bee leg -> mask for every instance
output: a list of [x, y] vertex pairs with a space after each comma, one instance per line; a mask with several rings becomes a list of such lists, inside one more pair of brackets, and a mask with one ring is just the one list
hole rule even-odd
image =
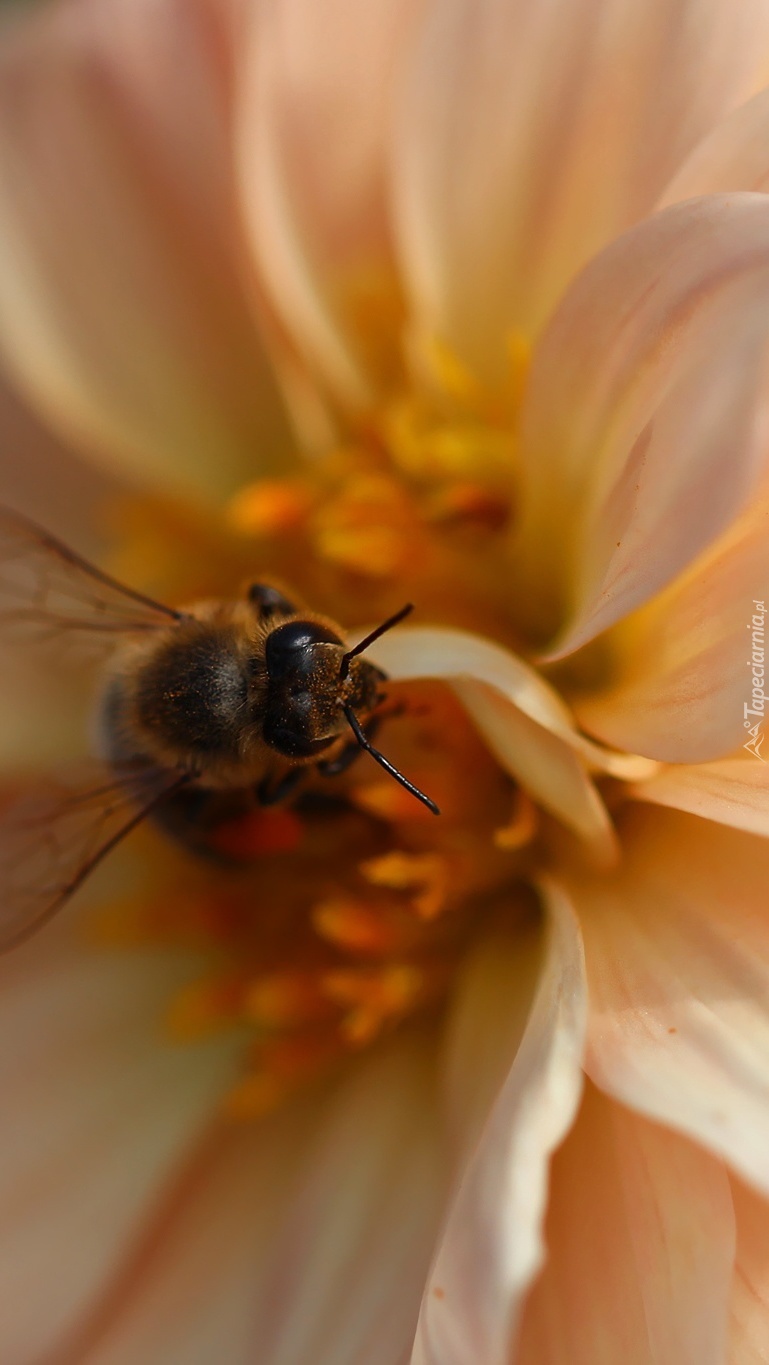
[[[352, 764], [364, 751], [354, 739], [344, 747], [335, 759], [322, 760], [315, 765], [318, 772], [325, 777], [333, 777], [338, 776], [347, 771]], [[364, 728], [364, 732], [369, 741], [373, 740], [378, 730], [382, 717], [376, 715]]]
[[255, 790], [257, 800], [260, 806], [267, 807], [277, 804], [292, 793], [305, 777], [305, 768], [297, 767], [288, 771], [276, 784], [272, 784], [269, 777], [265, 777], [257, 786]]

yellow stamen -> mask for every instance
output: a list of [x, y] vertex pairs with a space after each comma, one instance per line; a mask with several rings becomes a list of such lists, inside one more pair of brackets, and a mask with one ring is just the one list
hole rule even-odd
[[412, 964], [392, 964], [380, 969], [342, 969], [326, 973], [323, 979], [323, 987], [329, 999], [348, 1009], [340, 1025], [340, 1034], [350, 1045], [361, 1046], [371, 1041], [388, 1022], [409, 1012], [422, 994], [425, 983], [424, 973]]
[[374, 885], [400, 891], [412, 892], [411, 902], [416, 913], [425, 919], [433, 919], [444, 907], [452, 873], [445, 858], [435, 854], [413, 854], [401, 851], [394, 851], [363, 863], [360, 869], [366, 879]]

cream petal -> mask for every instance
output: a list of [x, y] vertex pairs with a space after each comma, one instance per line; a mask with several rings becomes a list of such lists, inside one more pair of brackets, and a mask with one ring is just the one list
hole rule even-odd
[[674, 176], [661, 198], [660, 207], [699, 195], [732, 191], [746, 191], [766, 192], [769, 187], [769, 89], [765, 89], [717, 124], [694, 149]]
[[737, 1226], [737, 1249], [731, 1308], [731, 1327], [727, 1365], [765, 1365], [769, 1340], [769, 1207], [767, 1201], [735, 1179], [731, 1182]]
[[693, 1137], [765, 1192], [769, 1191], [769, 927], [764, 910], [769, 863], [769, 845], [762, 839], [684, 814], [639, 806], [627, 810], [622, 831], [625, 858], [619, 871], [601, 879], [574, 873], [567, 884], [582, 923], [591, 1004], [586, 1070], [599, 1087], [637, 1111]]
[[356, 408], [369, 401], [373, 376], [368, 370], [367, 343], [378, 344], [378, 332], [389, 331], [393, 316], [377, 317], [378, 308], [393, 313], [393, 259], [386, 205], [387, 137], [396, 73], [416, 8], [411, 0], [373, 0], [353, 7], [345, 0], [327, 0], [321, 7], [309, 0], [282, 0], [279, 4], [255, 10], [242, 87], [244, 97], [239, 117], [238, 152], [244, 206], [262, 286], [302, 357], [318, 372], [335, 397]]
[[90, 952], [74, 945], [69, 924], [56, 926], [3, 962], [0, 972], [0, 1083], [4, 1097], [3, 1138], [0, 1147], [0, 1275], [4, 1288], [0, 1330], [0, 1356], [16, 1365], [33, 1365], [76, 1330], [87, 1317], [136, 1237], [141, 1235], [159, 1197], [199, 1141], [233, 1072], [234, 1054], [229, 1043], [181, 1049], [167, 1045], [159, 1035], [159, 1018], [186, 971], [160, 954]]
[[769, 299], [769, 200], [763, 195], [710, 196], [674, 206], [650, 218], [604, 251], [580, 276], [559, 309], [536, 354], [522, 424], [522, 505], [517, 554], [532, 585], [533, 608], [559, 636], [547, 653], [551, 659], [573, 651], [658, 592], [728, 525], [759, 478], [766, 459], [766, 312]]
[[205, 0], [106, 0], [77, 0], [71, 5], [48, 7], [6, 35], [0, 66], [0, 339], [10, 369], [54, 426], [96, 458], [121, 460], [147, 478], [220, 493], [281, 455], [288, 438], [252, 318], [247, 308], [235, 266], [241, 253], [228, 148], [226, 61], [232, 40], [215, 8]]
[[657, 776], [648, 781], [633, 784], [631, 793], [638, 799], [684, 811], [765, 837], [769, 836], [769, 765], [755, 756], [744, 755], [718, 762], [664, 767]]
[[758, 88], [766, 68], [769, 23], [764, 5], [729, 6], [720, 0], [684, 0], [672, 7], [664, 0], [574, 0], [566, 7], [557, 0], [433, 0], [422, 28], [401, 107], [394, 159], [397, 212], [404, 265], [423, 330], [446, 341], [466, 362], [492, 380], [505, 377], [505, 339], [513, 331], [534, 336], [575, 272], [603, 245], [649, 211], [680, 160], [721, 115]]
[[463, 631], [439, 628], [410, 627], [389, 633], [371, 650], [371, 656], [393, 679], [444, 678], [450, 682], [502, 765], [548, 810], [591, 844], [599, 860], [610, 860], [615, 849], [609, 816], [585, 768], [585, 761], [611, 765], [613, 757], [582, 741], [567, 710], [556, 691], [519, 657], [490, 641]]
[[494, 1105], [514, 1063], [527, 1026], [548, 952], [554, 952], [553, 936], [542, 916], [529, 914], [522, 904], [510, 906], [509, 926], [484, 935], [468, 954], [451, 998], [441, 1062], [447, 1122], [454, 1164], [465, 1162], [477, 1146]]
[[765, 648], [765, 611], [769, 596], [769, 489], [764, 488], [724, 535], [682, 575], [650, 603], [617, 628], [616, 641], [608, 637], [609, 648], [616, 648], [617, 676], [605, 691], [574, 699], [574, 710], [582, 725], [605, 741], [666, 762], [697, 763], [729, 755], [750, 738], [744, 723], [762, 724], [761, 714], [746, 715], [745, 708], [756, 709], [752, 699], [753, 628], [757, 661]]
[[362, 1061], [333, 1097], [318, 1124], [307, 1166], [297, 1173], [293, 1199], [271, 1253], [271, 1267], [258, 1289], [255, 1305], [251, 1360], [273, 1365], [401, 1365], [412, 1341], [421, 1290], [445, 1194], [446, 1164], [438, 1117], [434, 1040], [408, 1033]]
[[472, 633], [451, 628], [419, 627], [408, 626], [389, 632], [366, 653], [390, 675], [401, 680], [430, 677], [461, 678], [476, 680], [496, 689], [524, 714], [537, 724], [564, 738], [574, 730], [571, 714], [556, 689], [551, 686], [529, 665], [511, 651]]
[[594, 783], [586, 771], [583, 761], [569, 745], [522, 714], [495, 690], [482, 684], [458, 680], [452, 685], [480, 733], [501, 764], [541, 806], [575, 832], [589, 846], [596, 861], [603, 865], [611, 865], [618, 855], [618, 846], [609, 814]]
[[511, 1359], [515, 1365], [661, 1365], [723, 1365], [735, 1238], [730, 1182], [721, 1163], [687, 1140], [637, 1116], [587, 1086], [578, 1120], [554, 1158], [548, 1215], [546, 1223], [547, 1262], [525, 1308], [519, 1345]]
[[[579, 1103], [586, 1006], [584, 968], [578, 923], [558, 890], [546, 887], [548, 922], [540, 974], [537, 982], [538, 945], [524, 934], [491, 944], [469, 968], [449, 1053], [450, 1101], [455, 1113], [465, 1099], [470, 1110], [461, 1127], [470, 1152], [459, 1176], [423, 1301], [411, 1365], [506, 1365], [521, 1301], [544, 1258], [543, 1229], [550, 1157], [570, 1127]], [[479, 1111], [496, 1076], [502, 1082], [481, 1128]], [[472, 1054], [465, 1041], [469, 1031], [473, 1041]], [[527, 1020], [523, 1011], [534, 995]], [[508, 992], [499, 989], [505, 974]], [[495, 1000], [501, 1009], [489, 1009]]]
[[314, 1104], [294, 1104], [258, 1124], [219, 1124], [177, 1174], [139, 1245], [133, 1249], [89, 1319], [67, 1345], [68, 1355], [56, 1355], [56, 1365], [136, 1365], [137, 1361], [178, 1365], [207, 1365], [226, 1358], [227, 1365], [253, 1365], [254, 1289], [269, 1270], [273, 1246], [316, 1115]]

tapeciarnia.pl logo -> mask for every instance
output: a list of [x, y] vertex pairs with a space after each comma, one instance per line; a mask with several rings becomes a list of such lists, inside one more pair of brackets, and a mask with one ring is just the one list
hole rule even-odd
[[755, 610], [746, 628], [751, 632], [751, 657], [747, 662], [751, 672], [751, 700], [743, 704], [744, 726], [751, 736], [742, 747], [762, 761], [766, 761], [761, 752], [764, 736], [762, 726], [766, 712], [767, 695], [764, 690], [765, 674], [765, 633], [764, 626], [766, 611], [764, 602], [754, 599], [752, 603]]

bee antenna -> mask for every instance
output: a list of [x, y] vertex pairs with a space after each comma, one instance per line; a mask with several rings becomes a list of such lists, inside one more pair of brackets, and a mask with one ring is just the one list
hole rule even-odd
[[[357, 741], [361, 748], [371, 755], [373, 759], [401, 785], [428, 808], [435, 815], [440, 815], [440, 809], [429, 797], [413, 784], [378, 750], [371, 744], [354, 712], [349, 704], [343, 704], [342, 709]], [[374, 638], [401, 618], [411, 610], [410, 606], [372, 634]]]
[[[340, 666], [339, 680], [343, 681], [347, 678], [351, 661], [366, 650], [378, 639], [384, 634], [397, 625], [414, 610], [413, 603], [408, 603], [397, 612], [372, 631], [354, 647], [343, 655]], [[396, 774], [400, 780], [400, 774]]]

